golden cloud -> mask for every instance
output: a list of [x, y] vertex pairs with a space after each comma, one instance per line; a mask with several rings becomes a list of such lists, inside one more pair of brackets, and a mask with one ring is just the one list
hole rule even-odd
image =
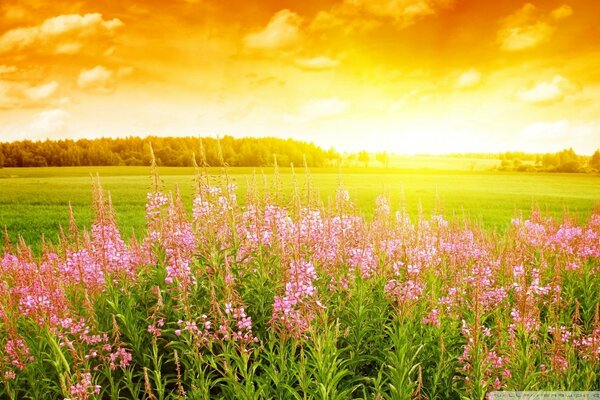
[[0, 80], [0, 109], [14, 109], [28, 107], [38, 107], [45, 106], [51, 103], [58, 89], [59, 85], [56, 81], [53, 81], [37, 85], [32, 85], [26, 82], [20, 82]]
[[77, 84], [79, 88], [93, 93], [102, 94], [108, 94], [114, 92], [115, 86], [114, 72], [101, 65], [95, 67], [90, 69], [85, 69], [81, 71], [77, 80]]
[[110, 37], [124, 24], [118, 19], [105, 20], [100, 13], [92, 13], [83, 15], [75, 14], [62, 15], [47, 19], [37, 26], [13, 29], [6, 32], [0, 37], [0, 54], [32, 50], [42, 53], [71, 54], [79, 52], [87, 41], [104, 37]]
[[476, 69], [470, 69], [461, 73], [458, 77], [455, 84], [456, 88], [463, 90], [471, 89], [479, 85], [481, 81], [481, 73]]
[[514, 13], [501, 20], [501, 27], [497, 35], [498, 41], [502, 50], [509, 51], [519, 51], [533, 48], [549, 40], [556, 28], [555, 23], [570, 16], [573, 12], [570, 6], [563, 5], [554, 10], [548, 15], [543, 15], [532, 3], [528, 3]]
[[573, 94], [578, 90], [577, 86], [564, 77], [557, 75], [552, 80], [545, 82], [541, 82], [527, 89], [519, 91], [517, 95], [520, 100], [537, 105], [547, 105], [556, 103], [562, 101], [567, 96]]
[[373, 30], [389, 20], [399, 29], [405, 28], [428, 16], [434, 15], [445, 9], [451, 8], [456, 0], [346, 0], [335, 5], [328, 11], [319, 11], [309, 26], [312, 31], [339, 29], [347, 33], [358, 31], [361, 32]]
[[339, 60], [331, 58], [327, 56], [316, 56], [318, 57], [306, 58], [299, 58], [295, 60], [295, 65], [302, 69], [312, 71], [320, 71], [325, 70], [332, 69], [340, 65], [340, 61]]
[[17, 68], [14, 66], [0, 65], [0, 75], [7, 74], [9, 74], [17, 71]]
[[300, 39], [302, 35], [300, 28], [303, 20], [299, 15], [289, 10], [285, 9], [276, 13], [262, 30], [246, 35], [243, 39], [245, 46], [250, 49], [261, 50], [279, 49], [289, 47], [297, 43]]
[[420, 19], [438, 13], [440, 10], [454, 6], [454, 1], [450, 0], [345, 0], [345, 3], [355, 8], [360, 12], [368, 15], [372, 17], [385, 18], [391, 18], [399, 28], [403, 28], [411, 25], [415, 23]]
[[47, 99], [56, 93], [59, 85], [56, 81], [52, 81], [45, 84], [42, 84], [37, 86], [33, 86], [25, 89], [24, 92], [29, 99], [36, 101], [43, 100]]
[[558, 21], [566, 18], [571, 16], [573, 14], [573, 10], [570, 6], [566, 5], [562, 5], [551, 12], [551, 16], [553, 19]]
[[34, 119], [29, 126], [29, 131], [33, 137], [40, 139], [46, 138], [50, 138], [54, 136], [63, 137], [67, 135], [69, 130], [68, 123], [70, 115], [69, 113], [61, 109], [53, 109], [42, 111], [35, 115]]

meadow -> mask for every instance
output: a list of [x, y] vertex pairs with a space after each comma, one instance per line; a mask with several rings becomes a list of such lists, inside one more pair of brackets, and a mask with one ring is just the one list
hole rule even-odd
[[[414, 217], [421, 211], [426, 214], [442, 211], [450, 219], [467, 219], [489, 230], [504, 230], [511, 218], [522, 212], [527, 215], [534, 206], [556, 217], [566, 211], [581, 218], [588, 217], [600, 198], [600, 179], [598, 175], [576, 174], [496, 172], [486, 170], [495, 164], [496, 160], [476, 160], [435, 157], [414, 157], [394, 160], [394, 168], [362, 167], [338, 169], [330, 168], [298, 169], [292, 174], [290, 168], [280, 168], [278, 179], [281, 190], [280, 201], [288, 204], [295, 186], [301, 191], [306, 191], [307, 181], [326, 205], [341, 185], [348, 190], [353, 201], [368, 218], [372, 216], [375, 200], [380, 193], [389, 196], [392, 206], [405, 209]], [[39, 253], [41, 235], [53, 242], [58, 238], [59, 226], [67, 227], [68, 221], [68, 203], [72, 205], [75, 218], [81, 226], [90, 226], [93, 216], [91, 208], [91, 175], [99, 175], [105, 188], [110, 194], [120, 228], [128, 238], [134, 229], [140, 236], [145, 229], [144, 206], [150, 185], [149, 167], [59, 167], [53, 168], [0, 168], [0, 226], [6, 226], [13, 242], [20, 235]], [[236, 183], [238, 198], [244, 204], [248, 188], [256, 184], [259, 191], [274, 186], [275, 180], [273, 168], [229, 168], [227, 172], [231, 181]], [[185, 207], [190, 211], [194, 189], [194, 168], [161, 167], [159, 172], [166, 191], [174, 191], [178, 185]], [[224, 180], [222, 168], [208, 168], [207, 173], [212, 176], [214, 183]]]
[[491, 392], [507, 390], [600, 390], [600, 213], [594, 209], [600, 190], [598, 176], [582, 175], [503, 173], [472, 169], [465, 164], [456, 170], [366, 168], [290, 170], [155, 168], [53, 168], [0, 170], [0, 220], [12, 238], [3, 247], [0, 265], [0, 398], [17, 399], [316, 399], [485, 399]]

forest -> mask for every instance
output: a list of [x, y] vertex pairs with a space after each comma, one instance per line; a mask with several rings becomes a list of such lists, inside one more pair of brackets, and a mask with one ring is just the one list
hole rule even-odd
[[271, 137], [259, 138], [236, 138], [225, 136], [219, 139], [210, 137], [157, 137], [152, 136], [144, 138], [136, 137], [69, 140], [54, 140], [36, 141], [26, 140], [0, 144], [0, 167], [90, 166], [137, 166], [150, 165], [152, 147], [158, 166], [192, 166], [195, 160], [198, 165], [215, 166], [272, 166], [276, 155], [278, 164], [288, 166], [292, 163], [297, 166], [305, 165], [312, 167], [318, 167], [337, 162], [342, 157], [333, 149], [326, 151], [312, 143]]

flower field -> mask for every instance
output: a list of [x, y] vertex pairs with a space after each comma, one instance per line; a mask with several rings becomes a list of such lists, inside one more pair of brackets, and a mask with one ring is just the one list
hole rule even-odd
[[227, 179], [219, 185], [199, 172], [191, 216], [187, 213], [178, 193], [166, 194], [155, 172], [146, 207], [146, 236], [126, 243], [118, 229], [110, 198], [97, 182], [94, 186], [94, 222], [89, 230], [79, 229], [74, 218], [57, 244], [44, 243], [42, 254], [37, 258], [23, 241], [5, 244], [0, 261], [0, 397], [10, 399], [350, 399], [484, 399], [493, 390], [600, 390], [600, 212], [594, 212], [586, 222], [566, 214], [560, 219], [547, 217], [535, 209], [529, 218], [515, 217], [501, 235], [465, 222], [449, 222], [441, 215], [410, 217], [405, 210], [393, 210], [387, 197], [378, 197], [371, 220], [364, 217], [341, 186], [331, 204], [323, 205], [310, 187], [296, 190], [292, 201], [282, 205], [279, 188], [249, 191], [242, 207]]

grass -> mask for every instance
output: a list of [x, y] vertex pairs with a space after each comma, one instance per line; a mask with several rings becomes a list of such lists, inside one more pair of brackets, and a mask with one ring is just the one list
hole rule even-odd
[[[599, 175], [496, 172], [469, 169], [473, 162], [458, 164], [453, 160], [449, 165], [438, 160], [431, 169], [422, 168], [426, 163], [419, 162], [411, 169], [408, 163], [403, 164], [403, 168], [384, 169], [375, 167], [342, 169], [324, 168], [310, 170], [310, 180], [324, 201], [331, 197], [341, 182], [357, 205], [367, 216], [371, 215], [376, 197], [382, 193], [389, 194], [393, 206], [404, 205], [411, 215], [416, 215], [421, 208], [426, 215], [436, 208], [442, 208], [450, 220], [454, 216], [465, 217], [489, 229], [503, 230], [516, 212], [523, 211], [526, 215], [534, 205], [555, 216], [566, 210], [585, 219], [598, 203], [600, 191], [600, 179]], [[6, 226], [13, 241], [20, 235], [38, 252], [42, 235], [53, 241], [57, 238], [59, 227], [68, 225], [68, 202], [72, 204], [78, 225], [89, 226], [92, 219], [90, 174], [98, 174], [105, 190], [110, 192], [120, 227], [128, 237], [133, 229], [139, 233], [145, 229], [144, 210], [146, 195], [150, 188], [149, 167], [64, 167], [60, 168], [44, 168], [0, 169], [0, 226]], [[164, 167], [158, 169], [166, 191], [172, 191], [178, 184], [185, 206], [191, 208], [194, 168], [174, 168]], [[261, 187], [264, 181], [271, 186], [274, 181], [273, 169], [230, 168], [228, 172], [230, 179], [238, 184], [238, 194], [243, 203], [248, 185], [255, 179]], [[306, 187], [307, 176], [303, 170], [297, 171], [295, 179], [289, 168], [281, 168], [280, 174], [284, 198], [289, 201], [296, 180], [300, 190]], [[222, 171], [219, 167], [208, 170], [217, 180]], [[452, 172], [442, 168], [456, 168]]]
[[[36, 398], [86, 400], [109, 399], [296, 399], [300, 400], [369, 399], [485, 399], [492, 390], [596, 391], [600, 389], [600, 268], [600, 214], [594, 213], [587, 222], [546, 218], [535, 212], [529, 220], [517, 219], [503, 233], [489, 233], [472, 224], [421, 215], [411, 221], [395, 217], [385, 199], [379, 198], [370, 218], [365, 218], [340, 190], [332, 207], [318, 210], [304, 198], [284, 208], [272, 203], [275, 193], [249, 197], [245, 208], [220, 187], [208, 185], [203, 175], [192, 219], [177, 199], [171, 203], [163, 193], [153, 192], [147, 209], [148, 235], [128, 246], [123, 242], [101, 190], [94, 190], [96, 214], [90, 235], [73, 231], [55, 248], [48, 248], [36, 259], [25, 246], [5, 246], [0, 255], [0, 399]], [[397, 179], [400, 175], [346, 171], [343, 178], [359, 200], [358, 184], [371, 181], [364, 195], [374, 192], [376, 180]], [[318, 170], [311, 175], [317, 184], [322, 178], [331, 181], [324, 194], [336, 185], [336, 174]], [[119, 186], [117, 176], [111, 184], [137, 193], [133, 185], [145, 179], [122, 174], [129, 184]], [[482, 175], [441, 173], [441, 179], [480, 179]], [[408, 175], [415, 186], [419, 177], [438, 177], [434, 173]], [[282, 194], [288, 193], [292, 179], [287, 173]], [[489, 179], [519, 179], [510, 175], [489, 175]], [[164, 175], [166, 182], [182, 175]], [[251, 184], [253, 195], [261, 188]]]

